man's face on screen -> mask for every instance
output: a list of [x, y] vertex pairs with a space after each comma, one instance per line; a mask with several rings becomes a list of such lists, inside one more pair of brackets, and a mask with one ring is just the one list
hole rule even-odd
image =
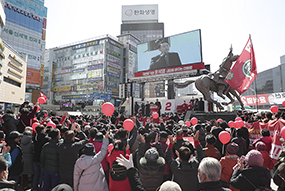
[[159, 50], [162, 52], [169, 52], [169, 44], [166, 42], [162, 43], [161, 44]]

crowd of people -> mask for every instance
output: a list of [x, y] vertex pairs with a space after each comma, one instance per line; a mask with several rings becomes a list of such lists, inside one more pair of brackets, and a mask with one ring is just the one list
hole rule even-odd
[[[104, 115], [96, 116], [89, 115], [77, 116], [68, 116], [66, 112], [61, 116], [56, 116], [53, 112], [39, 111], [36, 104], [33, 108], [24, 104], [19, 114], [15, 115], [11, 110], [7, 110], [2, 117], [0, 136], [0, 189], [6, 188], [18, 190], [66, 190], [85, 191], [89, 190], [104, 191], [153, 191], [157, 190], [164, 191], [199, 191], [215, 190], [222, 191], [234, 190], [249, 191], [258, 189], [269, 190], [272, 178], [278, 186], [278, 190], [285, 190], [285, 151], [282, 151], [275, 166], [269, 154], [272, 143], [269, 130], [263, 129], [259, 138], [253, 142], [251, 148], [249, 144], [249, 132], [245, 126], [237, 129], [229, 127], [226, 121], [219, 122], [215, 119], [187, 127], [183, 120], [184, 114], [178, 114], [173, 117], [162, 115], [157, 120], [150, 117], [144, 122], [136, 115], [128, 116], [134, 123], [132, 130], [128, 131], [124, 128], [123, 123], [126, 118], [122, 115], [118, 121]], [[271, 120], [279, 120], [284, 116], [278, 112], [274, 117], [271, 112], [258, 115], [238, 113], [245, 121], [255, 121], [259, 120], [265, 123]], [[224, 145], [219, 139], [219, 134], [222, 130], [231, 133], [231, 141]]]

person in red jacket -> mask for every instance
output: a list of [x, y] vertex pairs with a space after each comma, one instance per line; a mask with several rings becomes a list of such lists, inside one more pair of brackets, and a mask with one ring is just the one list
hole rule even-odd
[[[239, 158], [236, 154], [238, 152], [239, 148], [238, 144], [237, 144], [233, 142], [229, 144], [228, 144], [226, 148], [226, 156], [225, 156], [220, 159], [221, 167], [222, 167], [221, 180], [226, 182], [229, 183], [233, 171], [233, 167], [237, 164], [238, 157]], [[233, 188], [230, 184], [229, 187], [232, 191], [238, 191], [240, 190]]]
[[112, 179], [111, 173], [112, 169], [112, 164], [118, 159], [116, 158], [121, 156], [119, 155], [123, 155], [126, 159], [129, 159], [130, 152], [128, 148], [129, 147], [125, 145], [124, 141], [120, 140], [116, 140], [114, 144], [114, 147], [110, 154], [108, 155], [107, 159], [111, 167], [109, 175], [109, 191], [116, 191], [118, 190], [131, 191], [131, 189], [128, 178], [123, 179], [125, 180], [117, 181]]
[[260, 141], [256, 143], [255, 148], [261, 153], [264, 160], [262, 168], [263, 167], [268, 168], [270, 170], [272, 170], [274, 168], [274, 164], [271, 158], [266, 150], [266, 146], [264, 142]]

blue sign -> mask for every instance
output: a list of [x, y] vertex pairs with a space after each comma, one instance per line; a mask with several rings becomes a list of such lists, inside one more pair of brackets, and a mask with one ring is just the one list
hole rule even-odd
[[103, 64], [97, 64], [95, 65], [91, 65], [87, 66], [87, 70], [92, 70], [99, 69], [103, 68]]
[[74, 69], [73, 68], [72, 73], [80, 73], [85, 71], [85, 68], [80, 68], [78, 69]]
[[114, 77], [119, 79], [120, 77], [120, 75], [109, 72], [107, 72], [107, 76]]

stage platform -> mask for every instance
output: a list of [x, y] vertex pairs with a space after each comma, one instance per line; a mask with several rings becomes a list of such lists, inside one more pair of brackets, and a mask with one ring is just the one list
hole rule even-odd
[[228, 122], [229, 121], [234, 121], [236, 117], [236, 113], [234, 112], [198, 112], [188, 111], [185, 116], [184, 121], [190, 121], [192, 117], [195, 117], [203, 123], [207, 120], [208, 121], [210, 121], [212, 119], [216, 119], [216, 120], [220, 118]]

